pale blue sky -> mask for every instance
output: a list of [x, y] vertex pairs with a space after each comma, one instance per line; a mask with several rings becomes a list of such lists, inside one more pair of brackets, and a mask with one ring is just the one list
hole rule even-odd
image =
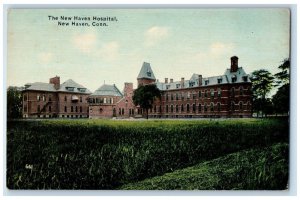
[[[133, 82], [136, 87], [136, 78], [144, 61], [149, 62], [157, 79], [163, 82], [165, 77], [171, 79], [178, 80], [182, 77], [189, 79], [193, 73], [200, 73], [203, 77], [221, 75], [230, 65], [230, 57], [234, 55], [239, 56], [239, 65], [243, 67], [247, 73], [263, 68], [275, 73], [282, 60], [289, 57], [290, 21], [290, 15], [288, 9], [267, 9], [263, 8], [255, 9], [238, 8], [240, 9], [97, 9], [74, 10], [62, 9], [10, 10], [8, 17], [8, 48], [7, 85], [21, 86], [29, 82], [48, 82], [50, 77], [57, 75], [61, 77], [61, 83], [70, 78], [93, 91], [103, 84], [105, 79], [106, 84], [116, 84], [122, 91], [124, 82]], [[119, 22], [109, 22], [109, 27], [57, 27], [57, 21], [49, 21], [48, 15], [57, 16], [96, 16], [100, 17], [111, 16], [116, 16]]]

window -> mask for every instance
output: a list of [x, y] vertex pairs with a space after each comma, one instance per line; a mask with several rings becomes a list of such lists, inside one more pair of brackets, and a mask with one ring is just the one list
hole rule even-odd
[[179, 107], [180, 106], [176, 105], [176, 113], [179, 112]]
[[64, 107], [64, 112], [67, 112], [67, 106]]
[[160, 104], [159, 109], [160, 114], [162, 111], [162, 106]]
[[217, 111], [220, 112], [221, 110], [221, 104], [219, 103], [217, 103]]
[[[85, 92], [86, 90], [86, 88], [78, 88], [78, 91], [81, 92]], [[74, 91], [74, 88], [73, 89]]]
[[103, 111], [103, 109], [101, 107], [100, 110], [99, 110], [101, 114]]
[[49, 101], [52, 101], [52, 98], [50, 94], [49, 97]]
[[218, 78], [218, 84], [221, 84], [222, 82], [222, 78]]
[[82, 97], [80, 95], [80, 102], [82, 102]]
[[235, 106], [234, 102], [231, 102], [231, 111], [233, 112], [235, 110]]
[[214, 104], [212, 102], [210, 105], [210, 111], [213, 112], [214, 110]]
[[239, 104], [239, 109], [242, 110], [243, 110], [243, 103], [241, 101]]
[[236, 75], [232, 76], [232, 83], [235, 83], [237, 81], [237, 77], [235, 76]]
[[204, 95], [206, 98], [208, 96], [207, 91], [208, 90], [205, 90]]
[[179, 100], [179, 95], [180, 94], [176, 93], [176, 100]]
[[182, 93], [181, 98], [182, 102], [183, 101], [185, 96], [184, 97], [184, 93]]
[[246, 82], [248, 81], [248, 76], [243, 76], [243, 81]]
[[243, 87], [241, 85], [240, 90], [240, 95], [243, 95]]
[[107, 102], [106, 100], [108, 99], [104, 98], [104, 104], [108, 103]]
[[166, 85], [166, 88], [167, 90], [170, 89], [170, 85]]
[[66, 87], [67, 92], [68, 91], [72, 91], [73, 92], [74, 91], [74, 87]]
[[205, 80], [205, 85], [208, 85], [209, 84], [209, 80]]
[[188, 92], [187, 95], [187, 99], [190, 99], [190, 92]]
[[184, 105], [182, 103], [181, 108], [181, 112], [184, 112]]
[[176, 84], [176, 87], [177, 89], [180, 88], [180, 84]]
[[155, 114], [157, 110], [156, 105], [155, 104], [154, 109]]
[[211, 96], [210, 94], [211, 98], [214, 98], [214, 89], [211, 89], [210, 92]]
[[195, 84], [195, 82], [193, 81], [191, 82], [189, 82], [189, 87], [193, 87]]
[[171, 105], [171, 112], [172, 114], [174, 110], [173, 109], [173, 105]]
[[76, 106], [75, 108], [75, 112], [78, 112], [78, 107]]
[[189, 112], [190, 112], [190, 107], [188, 103], [186, 106], [186, 111]]
[[174, 99], [173, 95], [171, 93], [171, 101], [175, 100]]
[[193, 93], [192, 97], [193, 95], [193, 99], [196, 99], [196, 93]]
[[37, 95], [37, 101], [40, 101], [40, 95]]
[[166, 101], [168, 101], [168, 94], [166, 94]]
[[67, 96], [65, 96], [64, 99], [64, 101], [67, 101]]
[[51, 112], [51, 106], [49, 106], [49, 112]]
[[27, 105], [24, 105], [24, 112], [27, 112]]
[[40, 111], [40, 105], [38, 105], [37, 110], [39, 113]]
[[199, 104], [198, 107], [198, 112], [201, 113], [201, 104]]
[[25, 101], [27, 101], [27, 94], [24, 94], [23, 99]]
[[147, 73], [148, 78], [149, 77], [151, 77], [151, 72], [149, 70]]
[[221, 88], [218, 88], [217, 92], [218, 91], [217, 93], [218, 97], [221, 97]]
[[119, 108], [119, 115], [121, 115], [121, 108]]
[[166, 105], [166, 113], [168, 113], [168, 105]]
[[202, 94], [200, 90], [198, 94], [199, 98], [201, 98]]
[[196, 104], [193, 104], [192, 107], [192, 111], [195, 112], [196, 112]]
[[44, 94], [42, 97], [43, 102], [44, 101], [46, 101], [46, 98]]
[[204, 112], [207, 112], [207, 104], [205, 102], [204, 107]]
[[122, 115], [124, 115], [125, 111], [124, 113], [124, 108], [122, 108]]
[[71, 112], [73, 112], [73, 106], [71, 106]]
[[82, 113], [82, 106], [80, 106], [80, 113]]
[[235, 95], [235, 88], [233, 88], [235, 87], [231, 88], [231, 96], [234, 97]]
[[113, 98], [111, 98], [110, 102], [111, 100], [111, 104], [113, 104]]

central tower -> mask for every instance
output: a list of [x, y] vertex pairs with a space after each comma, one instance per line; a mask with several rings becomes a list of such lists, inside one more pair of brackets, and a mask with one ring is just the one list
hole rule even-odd
[[137, 78], [138, 84], [138, 86], [143, 85], [147, 85], [153, 83], [155, 83], [156, 78], [155, 77], [150, 65], [150, 63], [144, 62]]

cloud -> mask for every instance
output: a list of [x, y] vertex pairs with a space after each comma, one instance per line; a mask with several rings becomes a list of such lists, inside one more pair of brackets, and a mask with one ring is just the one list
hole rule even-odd
[[217, 42], [210, 44], [210, 53], [216, 55], [216, 54], [218, 55], [222, 54], [221, 55], [232, 51], [234, 48], [234, 44], [230, 43], [226, 43]]
[[145, 32], [145, 45], [148, 46], [152, 46], [158, 43], [164, 39], [169, 35], [169, 31], [168, 28], [164, 27], [154, 26], [150, 28]]
[[73, 44], [76, 48], [85, 53], [89, 53], [92, 52], [95, 47], [96, 37], [97, 36], [93, 33], [86, 33], [84, 34], [80, 34], [73, 36], [72, 41]]
[[46, 64], [53, 60], [53, 54], [49, 52], [43, 52], [38, 54], [38, 59], [41, 63]]
[[119, 48], [120, 46], [118, 42], [114, 41], [113, 41], [111, 42], [110, 42], [103, 44], [101, 48], [97, 53], [99, 56], [106, 60], [111, 61], [117, 59], [117, 58], [119, 54]]

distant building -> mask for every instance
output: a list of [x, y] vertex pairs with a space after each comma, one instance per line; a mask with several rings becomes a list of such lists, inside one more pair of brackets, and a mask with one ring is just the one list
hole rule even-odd
[[[251, 117], [252, 98], [251, 87], [251, 82], [248, 75], [243, 68], [238, 66], [238, 57], [234, 56], [231, 59], [230, 68], [225, 70], [223, 75], [208, 77], [204, 77], [200, 74], [193, 74], [189, 80], [182, 78], [178, 81], [166, 78], [164, 82], [157, 81], [149, 63], [144, 62], [137, 78], [138, 85], [156, 84], [161, 93], [162, 98], [156, 100], [152, 109], [150, 108], [149, 117], [158, 118], [183, 118], [206, 117]], [[119, 117], [117, 118], [140, 117], [143, 115], [143, 110], [134, 105], [132, 98], [134, 91], [132, 83], [125, 83], [124, 88], [122, 93], [115, 85], [104, 84], [93, 93], [83, 86], [70, 79], [60, 85], [60, 77], [56, 77], [50, 79], [49, 83], [38, 83], [26, 84], [23, 92], [23, 118], [50, 118], [54, 117], [67, 118], [106, 118]]]
[[42, 82], [29, 83], [25, 85], [25, 89], [22, 91], [23, 97], [23, 118], [51, 118], [55, 117], [68, 118], [84, 118], [88, 117], [88, 97], [91, 93], [87, 88], [75, 82], [71, 78], [62, 84], [60, 84], [60, 77], [55, 77], [50, 79], [49, 83], [40, 83]]

